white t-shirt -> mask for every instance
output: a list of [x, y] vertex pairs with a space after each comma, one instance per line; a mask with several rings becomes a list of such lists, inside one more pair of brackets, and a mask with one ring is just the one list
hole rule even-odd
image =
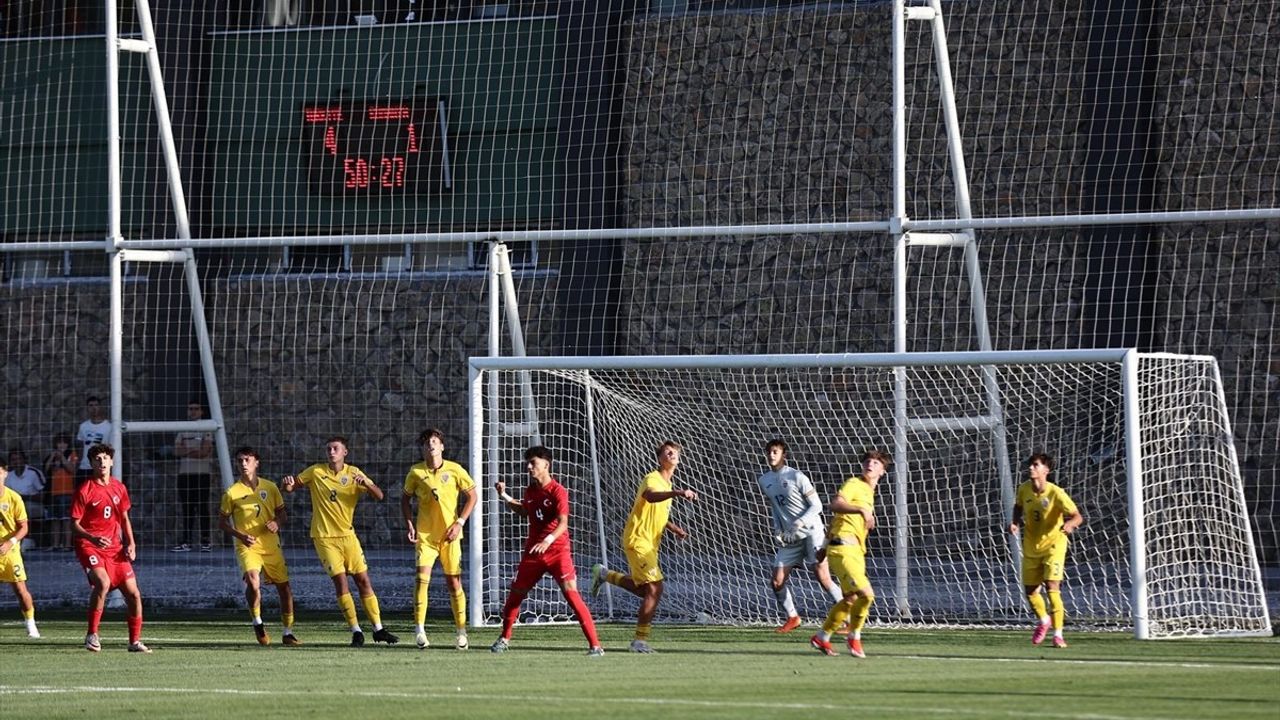
[[42, 472], [29, 464], [18, 468], [11, 468], [6, 481], [6, 485], [25, 498], [39, 495], [44, 488], [46, 483]]
[[94, 423], [90, 420], [85, 420], [80, 424], [76, 439], [81, 445], [82, 449], [79, 466], [81, 470], [90, 470], [91, 464], [88, 451], [94, 445], [107, 442], [111, 434], [112, 426], [109, 420], [104, 420], [98, 423]]

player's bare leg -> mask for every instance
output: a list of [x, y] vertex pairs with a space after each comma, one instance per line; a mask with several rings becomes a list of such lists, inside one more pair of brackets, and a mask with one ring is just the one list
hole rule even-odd
[[381, 622], [379, 602], [371, 583], [367, 571], [352, 575], [367, 615], [374, 627], [373, 640], [377, 642], [384, 642], [390, 645], [398, 643], [399, 638], [384, 628]]
[[141, 641], [141, 632], [143, 621], [143, 608], [142, 597], [135, 578], [129, 577], [119, 588], [126, 602], [127, 622], [129, 634], [129, 652], [142, 653], [151, 653], [151, 650]]
[[26, 625], [29, 638], [37, 639], [41, 637], [34, 620], [34, 602], [32, 597], [29, 592], [25, 582], [20, 580], [12, 583], [13, 590]]
[[258, 571], [250, 570], [244, 573], [243, 577], [245, 584], [245, 597], [251, 616], [254, 632], [258, 643], [262, 645], [269, 645], [270, 641], [261, 617], [261, 583]]
[[99, 652], [101, 648], [99, 636], [99, 627], [105, 604], [106, 595], [109, 591], [110, 580], [106, 571], [99, 567], [90, 571], [89, 578], [91, 588], [88, 611], [88, 628], [85, 640], [85, 649], [94, 652]]
[[664, 590], [664, 582], [659, 580], [643, 584], [637, 587], [637, 593], [641, 598], [641, 604], [638, 611], [635, 635], [630, 647], [633, 652], [644, 653], [654, 652], [648, 642], [651, 630], [652, 622]]
[[287, 646], [297, 646], [302, 644], [293, 633], [294, 615], [294, 598], [290, 583], [286, 582], [276, 583], [276, 589], [279, 596], [281, 608], [281, 617], [283, 626], [282, 643]]
[[786, 613], [786, 619], [782, 625], [775, 630], [779, 633], [789, 633], [799, 627], [801, 622], [793, 597], [787, 584], [792, 567], [788, 566], [774, 567], [774, 572], [771, 582], [771, 587], [779, 606]]

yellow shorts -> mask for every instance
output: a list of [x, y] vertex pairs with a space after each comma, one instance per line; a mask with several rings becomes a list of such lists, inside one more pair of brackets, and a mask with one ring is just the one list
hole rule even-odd
[[866, 563], [865, 552], [862, 546], [857, 545], [828, 546], [827, 555], [830, 571], [840, 582], [842, 592], [846, 595], [852, 592], [872, 589], [866, 574]]
[[361, 545], [357, 537], [353, 534], [346, 536], [313, 538], [313, 543], [320, 561], [326, 572], [331, 577], [346, 574], [353, 575], [366, 572], [368, 568]]
[[446, 575], [456, 576], [461, 575], [461, 544], [460, 540], [442, 544], [438, 544], [419, 536], [416, 545], [416, 567], [427, 567], [429, 573], [438, 557], [442, 571]]
[[1024, 555], [1022, 559], [1022, 578], [1024, 586], [1034, 587], [1048, 581], [1059, 582], [1064, 579], [1064, 569], [1067, 545], [1064, 543], [1056, 547], [1052, 548], [1048, 554], [1041, 556]]
[[661, 581], [664, 577], [658, 563], [658, 553], [656, 548], [645, 546], [624, 547], [624, 552], [628, 561], [631, 579], [638, 585]]
[[239, 566], [244, 573], [259, 572], [268, 584], [279, 584], [289, 582], [289, 578], [287, 566], [283, 553], [277, 541], [268, 543], [261, 540], [253, 547], [247, 547], [237, 540], [235, 544], [235, 553]]
[[5, 555], [0, 556], [0, 582], [11, 583], [26, 582], [27, 578], [18, 543], [14, 543], [14, 547]]

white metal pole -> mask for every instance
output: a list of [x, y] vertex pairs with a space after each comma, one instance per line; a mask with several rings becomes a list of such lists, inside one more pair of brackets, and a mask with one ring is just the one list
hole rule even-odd
[[[603, 496], [594, 411], [594, 397], [592, 380], [589, 371], [583, 371], [584, 381], [584, 394], [586, 406], [586, 419], [588, 434], [592, 477], [595, 496], [596, 520], [600, 554], [600, 562], [608, 567], [608, 544], [605, 526], [603, 504]], [[605, 583], [607, 611], [607, 618], [613, 618], [613, 605], [611, 587]]]
[[[907, 353], [907, 236], [905, 231], [906, 213], [905, 24], [906, 9], [904, 0], [894, 0], [892, 8], [893, 141], [893, 214], [890, 231], [894, 244], [894, 348], [896, 353]], [[906, 492], [910, 473], [907, 432], [908, 423], [907, 388], [907, 367], [894, 367], [894, 445], [895, 526], [894, 549], [895, 575], [895, 604], [900, 617], [907, 618], [911, 615], [909, 593], [909, 518]]]
[[[505, 313], [512, 345], [512, 354], [516, 356], [527, 356], [519, 312], [518, 300], [514, 286], [513, 272], [506, 245], [498, 243], [496, 249], [499, 268], [498, 272], [504, 298]], [[524, 414], [523, 422], [529, 427], [528, 433], [535, 445], [542, 445], [538, 413], [533, 397], [531, 377], [528, 371], [521, 371], [519, 375], [521, 386], [521, 397]]]
[[[500, 514], [505, 509], [493, 489], [500, 476], [500, 432], [498, 371], [478, 375], [473, 393], [484, 393], [482, 378], [488, 378], [488, 422], [476, 425], [472, 437], [474, 457], [482, 457], [480, 446], [483, 438], [487, 437], [487, 463], [484, 467], [487, 476], [487, 495], [488, 532], [484, 538], [488, 553], [488, 563], [485, 574], [487, 598], [496, 600], [501, 592], [497, 570], [501, 565], [500, 545], [502, 538], [500, 530]], [[498, 252], [499, 243], [490, 243], [488, 272], [489, 290], [489, 357], [501, 356], [501, 306]], [[485, 596], [477, 592], [473, 603], [474, 613], [484, 606], [478, 601]], [[473, 577], [480, 575], [478, 567], [473, 569]], [[485, 621], [481, 614], [477, 622], [481, 624]]]
[[1122, 362], [1124, 381], [1124, 406], [1129, 522], [1131, 596], [1131, 610], [1135, 638], [1146, 640], [1149, 636], [1149, 617], [1145, 543], [1145, 528], [1140, 401], [1139, 368], [1140, 357], [1136, 350], [1127, 351]]
[[116, 0], [105, 0], [107, 134], [108, 230], [105, 244], [110, 267], [109, 332], [108, 346], [109, 360], [109, 395], [111, 428], [110, 442], [116, 449], [115, 466], [122, 470], [124, 453], [122, 440], [123, 426], [122, 344], [123, 330], [123, 269], [120, 255], [121, 227], [121, 176], [120, 137], [118, 12]]
[[229, 488], [235, 479], [230, 454], [226, 426], [215, 369], [210, 337], [205, 317], [205, 310], [193, 251], [188, 251], [184, 266], [184, 274], [190, 301], [190, 309], [195, 330], [211, 419], [216, 422], [217, 428], [214, 432], [215, 446], [220, 468], [220, 475], [223, 488]]
[[[484, 580], [487, 574], [481, 572], [485, 539], [485, 512], [472, 512], [468, 530], [471, 538], [468, 547], [468, 561], [470, 566], [469, 591], [472, 599], [469, 605], [470, 623], [471, 627], [481, 627], [484, 621], [485, 593]], [[471, 475], [484, 483], [486, 470], [482, 444], [479, 440], [485, 431], [483, 410], [484, 404], [482, 375], [479, 369], [472, 365], [468, 369], [468, 386], [470, 455], [469, 462]], [[491, 512], [494, 504], [493, 492], [482, 486], [475, 489], [479, 497], [489, 497], [491, 501], [485, 505]]]

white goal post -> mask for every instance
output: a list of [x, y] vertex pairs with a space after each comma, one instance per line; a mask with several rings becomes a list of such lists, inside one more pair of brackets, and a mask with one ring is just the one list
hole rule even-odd
[[[768, 583], [772, 552], [767, 508], [756, 484], [767, 440], [779, 436], [791, 445], [790, 463], [812, 477], [825, 502], [855, 469], [864, 447], [886, 448], [899, 457], [877, 492], [877, 526], [869, 542], [868, 571], [878, 597], [870, 619], [877, 624], [1005, 626], [1029, 623], [1020, 581], [1018, 541], [1006, 532], [1013, 490], [1022, 477], [1000, 472], [1002, 461], [1020, 469], [1030, 452], [1045, 451], [1057, 460], [1052, 479], [1071, 493], [1087, 520], [1073, 537], [1064, 591], [1069, 622], [1080, 628], [1132, 629], [1138, 638], [1269, 634], [1270, 624], [1220, 377], [1214, 358], [1115, 350], [877, 354], [472, 358], [470, 362], [471, 466], [486, 500], [470, 528], [472, 622], [482, 625], [496, 620], [525, 536], [524, 523], [501, 507], [491, 488], [498, 479], [517, 489], [526, 483], [522, 452], [530, 444], [546, 444], [556, 457], [552, 472], [570, 489], [573, 548], [583, 589], [592, 563], [626, 568], [617, 540], [640, 478], [654, 466], [654, 448], [670, 438], [686, 447], [676, 483], [699, 491], [699, 502], [676, 504], [671, 518], [691, 532], [687, 542], [665, 539], [661, 558], [667, 585], [659, 617], [668, 620], [760, 625], [780, 620]], [[524, 621], [558, 621], [569, 616], [557, 589], [547, 580], [526, 600]], [[809, 621], [820, 619], [828, 602], [807, 571], [791, 576], [797, 603]], [[635, 598], [607, 592], [592, 600], [598, 618], [632, 618]], [[998, 413], [991, 413], [991, 375], [998, 390]], [[991, 423], [1003, 426], [998, 443]]]

